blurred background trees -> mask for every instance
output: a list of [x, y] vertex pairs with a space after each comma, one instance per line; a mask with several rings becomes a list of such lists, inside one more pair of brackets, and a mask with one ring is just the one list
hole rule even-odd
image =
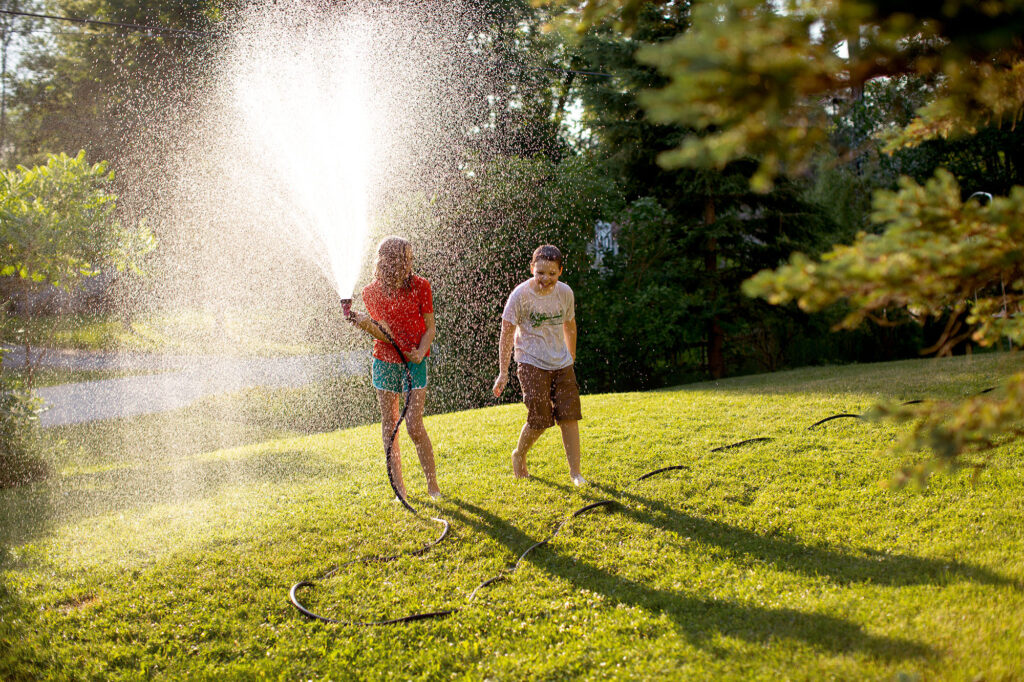
[[[639, 47], [637, 59], [658, 69], [668, 82], [643, 94], [640, 102], [655, 121], [694, 129], [657, 158], [663, 167], [725, 169], [744, 159], [755, 159], [749, 185], [760, 193], [771, 193], [786, 178], [814, 177], [808, 197], [833, 210], [846, 242], [820, 255], [800, 246], [784, 266], [762, 272], [744, 284], [745, 292], [777, 304], [795, 303], [811, 315], [841, 305], [849, 306], [835, 326], [855, 330], [869, 320], [885, 328], [910, 319], [940, 330], [925, 350], [947, 353], [966, 343], [990, 348], [1004, 341], [1017, 347], [1024, 338], [1024, 271], [1021, 266], [1024, 208], [1019, 126], [1024, 110], [1023, 8], [1016, 2], [908, 4], [859, 1], [814, 3], [710, 0], [689, 5], [689, 27], [667, 40]], [[969, 458], [1024, 433], [1024, 373], [1017, 373], [1000, 392], [977, 396], [962, 403], [879, 408], [879, 413], [917, 421], [908, 445], [929, 448], [935, 457], [902, 475], [924, 479], [937, 467], [980, 462]], [[594, 0], [562, 4], [584, 18], [568, 22], [583, 29], [608, 20], [635, 31], [647, 11], [664, 14], [678, 3]]]
[[[905, 4], [853, 1], [665, 0], [464, 0], [465, 10], [475, 16], [467, 50], [481, 58], [459, 104], [468, 122], [420, 184], [387, 199], [407, 213], [397, 222], [382, 208], [377, 231], [406, 231], [416, 242], [421, 271], [434, 279], [439, 309], [438, 366], [447, 364], [445, 408], [480, 404], [489, 384], [500, 310], [511, 287], [527, 277], [528, 255], [539, 242], [557, 243], [568, 255], [565, 279], [578, 293], [580, 377], [589, 391], [624, 390], [803, 365], [916, 357], [929, 348], [947, 353], [1020, 341], [1018, 302], [1023, 288], [1017, 251], [1024, 138], [1020, 125], [1024, 12], [1013, 2]], [[203, 67], [219, 40], [208, 32], [246, 2], [136, 0], [2, 0], [0, 7], [163, 27], [162, 32], [62, 23], [0, 12], [5, 49], [17, 62], [4, 73], [6, 130], [1, 148], [7, 166], [40, 164], [48, 154], [84, 148], [92, 159], [107, 159], [125, 193], [119, 211], [147, 205], [124, 144], [159, 106], [184, 106], [213, 74]], [[920, 442], [955, 443], [940, 428], [953, 411], [936, 408]], [[992, 441], [1003, 426], [943, 451], [950, 457]], [[999, 424], [1014, 422], [1017, 406], [1001, 402]], [[599, 222], [615, 247], [598, 249], [594, 231]]]

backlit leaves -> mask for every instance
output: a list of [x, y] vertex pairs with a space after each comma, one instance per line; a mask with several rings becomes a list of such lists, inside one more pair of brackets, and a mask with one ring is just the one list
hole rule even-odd
[[46, 283], [66, 289], [72, 288], [84, 277], [95, 276], [105, 269], [137, 269], [141, 258], [155, 248], [155, 238], [144, 224], [125, 226], [116, 218], [116, 197], [111, 190], [113, 175], [103, 163], [89, 165], [83, 151], [74, 158], [65, 154], [51, 155], [46, 165], [30, 168], [20, 167], [0, 174], [0, 274], [13, 275], [38, 283]]

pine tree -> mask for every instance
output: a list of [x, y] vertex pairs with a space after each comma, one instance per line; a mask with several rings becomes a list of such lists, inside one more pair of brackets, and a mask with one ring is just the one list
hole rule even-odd
[[[831, 128], [828, 104], [838, 98], [857, 98], [870, 84], [909, 78], [924, 79], [929, 89], [926, 101], [905, 124], [892, 123], [873, 132], [887, 153], [944, 142], [974, 144], [989, 143], [1020, 122], [1024, 109], [1024, 6], [1011, 0], [980, 3], [938, 3], [831, 0], [780, 3], [761, 0], [710, 0], [693, 5], [690, 28], [667, 41], [642, 48], [637, 56], [669, 79], [666, 86], [643, 96], [642, 103], [652, 119], [698, 130], [658, 157], [664, 167], [724, 168], [742, 157], [758, 159], [752, 186], [767, 192], [782, 176], [807, 172], [828, 145]], [[1019, 346], [1024, 340], [1024, 260], [1024, 187], [1013, 184], [989, 202], [976, 201], [947, 168], [939, 168], [930, 179], [903, 177], [897, 188], [875, 191], [869, 229], [817, 259], [796, 253], [785, 266], [756, 275], [744, 289], [773, 303], [795, 302], [805, 311], [816, 311], [843, 300], [852, 308], [839, 326], [850, 329], [868, 318], [887, 324], [889, 311], [900, 309], [915, 320], [946, 319], [938, 350], [947, 350], [965, 338], [986, 347], [1005, 339]], [[923, 479], [938, 467], [983, 463], [964, 455], [983, 452], [1024, 433], [1024, 372], [1018, 372], [997, 392], [977, 396], [958, 404], [941, 403], [878, 409], [877, 413], [917, 422], [905, 444], [932, 450], [933, 458], [900, 474], [896, 480]], [[614, 20], [627, 27], [647, 3], [642, 0], [589, 0], [575, 4], [585, 30], [590, 22]], [[1018, 155], [1015, 144], [994, 153], [997, 164], [1012, 168]]]

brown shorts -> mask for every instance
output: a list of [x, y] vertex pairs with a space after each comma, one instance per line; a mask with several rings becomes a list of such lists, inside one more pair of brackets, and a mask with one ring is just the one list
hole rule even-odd
[[536, 429], [546, 429], [558, 422], [578, 421], [582, 418], [579, 391], [573, 366], [557, 370], [546, 370], [527, 364], [519, 363], [517, 373], [523, 392], [524, 402], [528, 408], [527, 426]]

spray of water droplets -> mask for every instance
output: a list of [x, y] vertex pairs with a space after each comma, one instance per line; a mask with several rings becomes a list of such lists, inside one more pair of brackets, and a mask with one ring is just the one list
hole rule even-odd
[[[419, 209], [457, 173], [468, 135], [487, 108], [487, 84], [494, 60], [471, 39], [478, 17], [458, 3], [348, 2], [331, 8], [319, 3], [258, 3], [226, 21], [222, 36], [194, 49], [201, 78], [187, 83], [156, 83], [149, 93], [121, 93], [135, 110], [120, 158], [131, 160], [118, 172], [125, 220], [146, 219], [161, 242], [144, 278], [123, 294], [126, 317], [151, 319], [162, 310], [182, 324], [164, 335], [174, 341], [195, 333], [194, 321], [180, 311], [204, 311], [218, 325], [183, 344], [185, 357], [174, 357], [163, 376], [183, 378], [191, 402], [197, 390], [238, 391], [245, 371], [264, 376], [269, 361], [211, 363], [207, 355], [237, 351], [231, 311], [265, 311], [256, 332], [278, 336], [284, 346], [320, 323], [339, 337], [337, 298], [350, 296], [366, 280], [375, 239], [390, 231], [405, 234], [430, 228]], [[298, 432], [326, 431], [374, 418], [374, 396], [360, 376], [344, 378], [337, 403], [321, 404], [324, 393], [286, 398], [287, 415], [276, 398], [237, 402], [230, 396], [213, 397], [198, 417], [187, 411], [176, 418], [100, 422], [84, 436], [66, 468], [68, 489], [54, 492], [51, 509], [36, 516], [77, 517], [87, 511], [111, 511], [142, 504], [205, 498], [224, 486], [267, 474], [289, 480], [303, 471], [298, 462], [275, 470], [276, 457], [236, 466], [196, 458], [200, 453]], [[174, 409], [170, 384], [159, 384], [159, 403]], [[124, 392], [109, 402], [141, 403], [142, 395]], [[367, 340], [359, 338], [359, 347], [365, 357]]]
[[282, 299], [303, 301], [326, 281], [337, 297], [349, 298], [368, 262], [368, 240], [381, 214], [400, 196], [437, 190], [430, 184], [455, 163], [458, 143], [474, 114], [469, 103], [488, 64], [467, 39], [473, 23], [457, 2], [446, 6], [366, 2], [327, 9], [305, 4], [256, 7], [231, 20], [227, 37], [210, 60], [210, 80], [203, 94], [155, 119], [146, 137], [142, 183], [155, 183], [161, 190], [149, 197], [147, 214], [156, 215], [160, 233], [166, 235], [163, 272], [173, 273], [174, 298], [196, 301]]

